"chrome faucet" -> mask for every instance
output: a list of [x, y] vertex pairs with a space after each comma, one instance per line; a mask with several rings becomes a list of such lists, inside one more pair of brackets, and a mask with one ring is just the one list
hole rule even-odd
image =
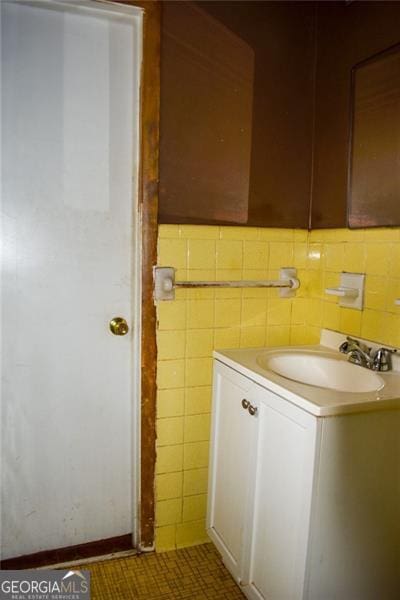
[[345, 342], [340, 345], [339, 351], [347, 355], [349, 362], [376, 371], [388, 371], [392, 369], [391, 355], [397, 351], [382, 347], [375, 351], [370, 347], [359, 341], [350, 337], [347, 337]]

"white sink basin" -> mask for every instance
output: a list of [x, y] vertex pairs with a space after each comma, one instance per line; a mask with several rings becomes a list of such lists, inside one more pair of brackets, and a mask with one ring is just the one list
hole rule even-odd
[[264, 369], [275, 373], [290, 380], [308, 385], [345, 392], [358, 392], [362, 393], [376, 391], [385, 386], [382, 378], [374, 372], [350, 363], [340, 356], [336, 357], [330, 353], [302, 350], [284, 350], [282, 351], [270, 351], [260, 354], [256, 360], [257, 364]]

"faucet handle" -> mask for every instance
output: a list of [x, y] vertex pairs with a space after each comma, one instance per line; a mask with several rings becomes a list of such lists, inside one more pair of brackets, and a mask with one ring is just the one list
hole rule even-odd
[[343, 353], [347, 353], [352, 345], [354, 345], [358, 346], [358, 341], [354, 339], [349, 336], [347, 336], [345, 341], [339, 346], [339, 351]]
[[374, 353], [373, 358], [373, 367], [372, 365], [373, 370], [382, 371], [388, 371], [392, 369], [392, 362], [391, 355], [397, 352], [397, 349], [392, 349], [381, 347]]
[[349, 336], [347, 336], [345, 341], [339, 346], [339, 351], [343, 353], [348, 353], [350, 350], [358, 348], [369, 355], [372, 349], [362, 342], [356, 339]]

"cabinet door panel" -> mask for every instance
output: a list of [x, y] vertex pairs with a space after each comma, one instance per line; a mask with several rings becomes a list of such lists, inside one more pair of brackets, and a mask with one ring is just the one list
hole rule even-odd
[[214, 378], [212, 441], [212, 450], [210, 470], [210, 485], [208, 515], [208, 526], [210, 536], [222, 554], [226, 565], [238, 581], [242, 581], [242, 560], [246, 535], [245, 529], [248, 498], [251, 476], [250, 468], [256, 431], [257, 421], [242, 406], [242, 399], [251, 400], [251, 382], [240, 376], [230, 369], [216, 363]]
[[161, 65], [161, 107], [159, 216], [161, 223], [247, 223], [248, 213], [252, 120], [254, 52], [250, 46], [193, 2], [163, 2], [162, 60]]
[[313, 98], [314, 29], [314, 3], [211, 1], [196, 2], [162, 1], [161, 70], [159, 223], [228, 224], [274, 227], [308, 227], [313, 115], [310, 109]]
[[400, 148], [399, 144], [400, 128], [400, 44], [396, 47], [355, 67], [353, 71], [353, 114], [349, 196], [349, 227], [388, 226], [395, 226], [400, 224], [399, 198], [400, 194], [400, 178], [398, 166], [400, 162]]
[[254, 498], [254, 508], [252, 528], [253, 534], [249, 567], [249, 577], [250, 585], [261, 597], [270, 600], [299, 600], [302, 596], [310, 515], [316, 423], [316, 419], [263, 389], [263, 399], [259, 404], [256, 484]]

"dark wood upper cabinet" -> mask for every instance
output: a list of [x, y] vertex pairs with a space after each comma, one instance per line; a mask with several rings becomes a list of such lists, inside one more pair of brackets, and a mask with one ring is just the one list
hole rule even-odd
[[400, 44], [393, 48], [353, 68], [352, 103], [353, 110], [351, 134], [349, 175], [349, 227], [391, 226], [400, 224]]
[[[348, 4], [341, 2], [318, 2], [316, 23], [317, 53], [315, 88], [316, 92], [315, 101], [314, 172], [312, 193], [311, 228], [344, 227], [348, 225], [348, 204], [349, 150], [352, 106], [352, 95], [351, 74], [354, 66], [400, 42], [400, 2], [355, 2]], [[359, 205], [357, 220], [365, 226], [369, 224], [385, 224], [382, 212], [378, 212], [375, 218], [371, 211], [379, 208], [370, 203], [368, 207]], [[390, 224], [400, 225], [400, 215], [398, 207], [393, 214], [393, 220]], [[380, 153], [383, 149], [379, 136], [373, 142], [377, 143], [376, 151]], [[350, 217], [350, 226], [356, 226], [355, 217]], [[377, 172], [371, 164], [371, 172]], [[392, 179], [397, 176], [392, 172]], [[363, 216], [360, 211], [366, 211]]]
[[160, 219], [171, 222], [222, 222], [247, 223], [250, 169], [254, 70], [254, 52], [250, 46], [219, 22], [192, 2], [175, 2], [164, 4], [161, 90], [162, 94], [160, 160]]
[[[355, 146], [350, 205], [348, 201], [350, 140], [352, 97], [351, 74], [354, 66], [400, 43], [400, 2], [314, 2], [232, 1], [170, 2], [165, 0], [162, 5], [160, 168], [159, 221], [163, 223], [198, 223], [310, 228], [353, 227], [400, 224], [398, 141], [387, 121], [395, 118], [395, 104], [387, 111], [379, 111], [381, 121], [362, 130], [360, 121], [354, 122]], [[368, 137], [368, 156], [361, 151], [360, 135]], [[372, 81], [366, 96], [375, 97], [377, 93]], [[388, 89], [382, 92], [381, 103], [395, 92]], [[395, 63], [386, 69], [398, 68]], [[371, 163], [375, 151], [377, 159]]]
[[280, 2], [223, 1], [219, 2], [163, 2], [161, 74], [160, 171], [159, 222], [164, 223], [199, 223], [257, 225], [281, 227], [308, 227], [311, 163], [312, 119], [313, 33], [314, 6], [307, 2]]

